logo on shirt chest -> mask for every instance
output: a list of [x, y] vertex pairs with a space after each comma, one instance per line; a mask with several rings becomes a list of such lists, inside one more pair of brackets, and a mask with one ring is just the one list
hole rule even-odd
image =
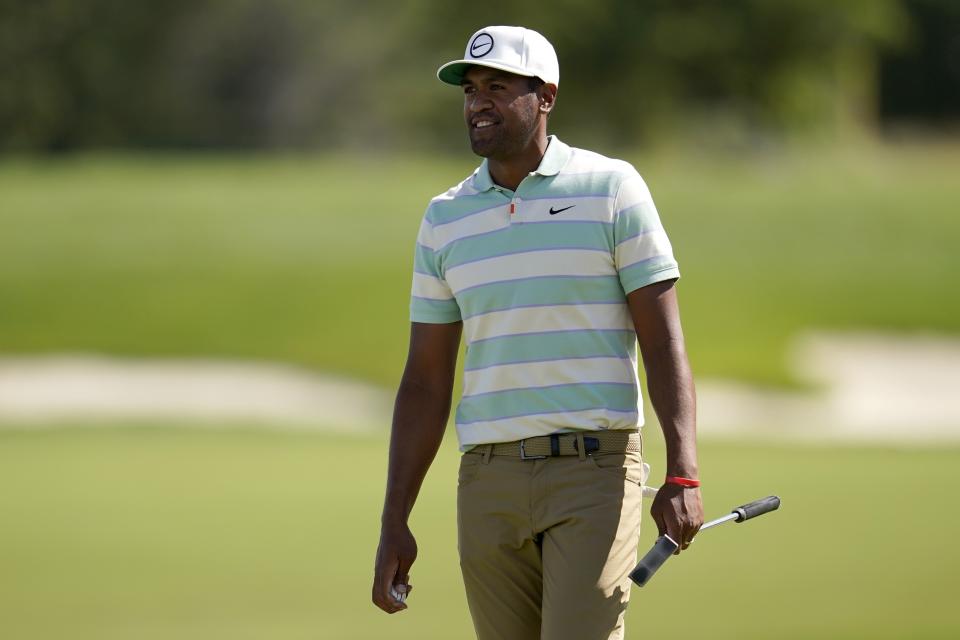
[[566, 207], [560, 208], [555, 208], [551, 207], [549, 210], [549, 214], [551, 215], [555, 215], [565, 211], [572, 208], [576, 206], [577, 205], [571, 205]]

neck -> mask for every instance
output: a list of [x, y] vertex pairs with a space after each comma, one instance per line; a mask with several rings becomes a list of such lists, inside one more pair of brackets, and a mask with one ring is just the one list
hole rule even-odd
[[541, 130], [520, 153], [502, 158], [488, 157], [488, 169], [493, 180], [497, 184], [514, 192], [524, 178], [538, 167], [546, 151], [549, 142], [546, 132]]

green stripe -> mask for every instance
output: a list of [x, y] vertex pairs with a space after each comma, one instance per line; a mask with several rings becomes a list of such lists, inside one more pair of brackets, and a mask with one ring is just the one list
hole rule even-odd
[[610, 197], [616, 194], [623, 176], [623, 172], [598, 172], [579, 174], [561, 174], [546, 177], [540, 176], [535, 180], [525, 181], [519, 193], [521, 198], [528, 198], [547, 197], [559, 199], [566, 197], [577, 196]]
[[438, 278], [441, 276], [437, 267], [436, 254], [432, 251], [419, 244], [416, 245], [414, 260], [414, 271], [417, 272], [431, 275]]
[[457, 410], [456, 423], [466, 423], [542, 413], [558, 413], [600, 408], [621, 411], [636, 411], [638, 404], [638, 392], [635, 386], [604, 383], [587, 383], [574, 385], [533, 389], [510, 390], [478, 396], [463, 398]]
[[[536, 176], [526, 179], [518, 193], [520, 198], [541, 198], [545, 197], [561, 199], [565, 197], [611, 197], [615, 195], [623, 177], [623, 173], [618, 171], [566, 175], [561, 173], [555, 176]], [[505, 204], [510, 200], [509, 196], [493, 190], [482, 193], [462, 196], [449, 200], [442, 200], [431, 203], [427, 215], [427, 220], [434, 225], [447, 223], [473, 212]]]
[[634, 331], [615, 331], [583, 330], [506, 336], [479, 341], [469, 345], [465, 362], [465, 369], [474, 369], [514, 362], [529, 362], [573, 358], [602, 357], [626, 357], [630, 354], [636, 339]]
[[512, 225], [495, 233], [462, 239], [451, 244], [446, 252], [445, 261], [447, 268], [473, 261], [513, 252], [526, 251], [548, 248], [589, 248], [613, 252], [614, 247], [612, 226], [593, 222], [572, 222], [560, 224], [524, 224]]
[[481, 313], [527, 305], [539, 305], [614, 302], [625, 302], [625, 296], [617, 275], [595, 277], [549, 277], [518, 281], [499, 282], [473, 288], [458, 295], [458, 302], [465, 318]]
[[435, 300], [411, 297], [410, 310], [410, 318], [412, 322], [437, 323], [447, 323], [459, 321], [461, 318], [460, 310], [455, 300]]
[[646, 201], [624, 209], [617, 215], [614, 232], [617, 243], [641, 233], [662, 229], [658, 213], [652, 202]]
[[434, 226], [452, 221], [471, 213], [506, 204], [510, 201], [510, 198], [494, 190], [483, 193], [458, 197], [452, 200], [445, 200], [433, 202], [429, 207], [426, 216], [427, 220]]
[[645, 261], [621, 270], [619, 276], [624, 291], [630, 292], [653, 283], [673, 278], [679, 278], [680, 274], [676, 263], [671, 256], [662, 256]]

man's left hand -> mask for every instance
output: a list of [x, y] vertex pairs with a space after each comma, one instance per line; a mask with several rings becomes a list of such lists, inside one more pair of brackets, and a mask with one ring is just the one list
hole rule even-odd
[[676, 554], [688, 547], [703, 524], [703, 510], [700, 489], [684, 487], [673, 484], [664, 484], [658, 491], [651, 507], [651, 514], [658, 527], [659, 535], [667, 535], [679, 544]]

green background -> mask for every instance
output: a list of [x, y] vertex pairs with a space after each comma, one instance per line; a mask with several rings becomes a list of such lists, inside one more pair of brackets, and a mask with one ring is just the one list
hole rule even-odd
[[[408, 610], [392, 617], [375, 610], [369, 599], [386, 460], [384, 439], [239, 431], [224, 433], [139, 425], [134, 429], [59, 430], [42, 433], [0, 432], [0, 510], [5, 525], [0, 530], [0, 629], [7, 638], [345, 638], [470, 638], [472, 633], [457, 564], [455, 518], [456, 455], [451, 445], [444, 448], [430, 473], [411, 521], [419, 546]], [[951, 544], [960, 528], [949, 493], [960, 457], [958, 450], [906, 450], [812, 446], [760, 446], [706, 443], [701, 450], [705, 503], [711, 516], [772, 491], [783, 497], [782, 510], [759, 519], [706, 531], [686, 553], [671, 559], [644, 589], [634, 589], [627, 620], [627, 638], [685, 634], [723, 638], [956, 638], [953, 583], [960, 561]], [[648, 548], [656, 534], [648, 517], [643, 524], [641, 550]], [[655, 444], [652, 459], [663, 456]]]
[[[0, 163], [0, 301], [0, 353], [89, 350], [136, 355], [208, 355], [280, 359], [393, 386], [398, 379], [406, 352], [407, 322], [414, 239], [428, 199], [467, 176], [476, 164], [466, 152], [452, 159], [409, 156], [100, 156]], [[680, 297], [685, 328], [695, 372], [771, 384], [795, 384], [783, 358], [790, 338], [805, 328], [960, 331], [960, 298], [944, 290], [960, 273], [957, 253], [960, 149], [946, 145], [865, 146], [801, 150], [790, 153], [708, 154], [685, 152], [628, 155], [649, 183], [681, 266]]]
[[[632, 161], [649, 183], [684, 274], [678, 286], [689, 353], [697, 380], [719, 379], [800, 394], [824, 391], [790, 367], [794, 341], [805, 332], [919, 334], [950, 339], [960, 334], [960, 240], [957, 124], [960, 119], [960, 6], [954, 0], [725, 0], [556, 0], [548, 5], [495, 0], [471, 6], [439, 0], [171, 0], [162, 3], [32, 0], [0, 2], [0, 358], [72, 354], [278, 362], [395, 391], [404, 362], [414, 238], [427, 200], [462, 179], [477, 163], [467, 150], [458, 92], [432, 79], [437, 66], [460, 54], [468, 36], [483, 24], [527, 24], [556, 46], [564, 81], [550, 129], [568, 143]], [[385, 479], [388, 429], [342, 423], [336, 433], [291, 429], [292, 425], [103, 420], [69, 416], [45, 424], [0, 420], [0, 639], [468, 638], [472, 636], [456, 559], [454, 501], [457, 448], [449, 432], [412, 517], [420, 547], [409, 611], [388, 617], [369, 602]], [[899, 444], [789, 441], [776, 424], [745, 424], [758, 439], [703, 439], [701, 461], [708, 518], [771, 492], [783, 496], [783, 509], [761, 519], [708, 532], [633, 597], [626, 637], [954, 638], [960, 629], [952, 604], [960, 518], [952, 506], [960, 447], [955, 424], [940, 443], [914, 444], [910, 434], [932, 426], [903, 421]], [[650, 419], [645, 440], [655, 479], [663, 472], [663, 442]], [[646, 517], [641, 551], [656, 534]]]
[[[0, 637], [16, 638], [468, 638], [471, 632], [458, 572], [454, 526], [456, 444], [448, 437], [429, 476], [411, 522], [420, 545], [409, 612], [383, 615], [369, 601], [386, 467], [387, 432], [354, 436], [225, 425], [221, 430], [186, 424], [77, 424], [70, 420], [43, 428], [7, 423], [0, 438]], [[403, 362], [413, 241], [426, 199], [471, 170], [472, 158], [320, 156], [155, 156], [97, 154], [53, 160], [7, 159], [0, 167], [0, 353], [99, 352], [132, 356], [212, 356], [286, 361], [395, 388]], [[650, 184], [684, 271], [679, 291], [695, 373], [802, 388], [785, 363], [790, 338], [805, 329], [957, 332], [959, 299], [950, 293], [958, 277], [956, 147], [915, 144], [752, 154], [659, 153], [630, 155]], [[758, 520], [713, 530], [635, 595], [628, 616], [628, 638], [680, 633], [735, 637], [956, 637], [960, 626], [949, 605], [960, 557], [951, 542], [960, 530], [951, 497], [960, 447], [909, 445], [909, 423], [901, 447], [704, 441], [701, 454], [708, 517], [771, 492], [783, 497], [782, 511]], [[662, 470], [662, 445], [652, 422], [647, 432], [651, 463]], [[641, 551], [656, 533], [646, 517]]]

